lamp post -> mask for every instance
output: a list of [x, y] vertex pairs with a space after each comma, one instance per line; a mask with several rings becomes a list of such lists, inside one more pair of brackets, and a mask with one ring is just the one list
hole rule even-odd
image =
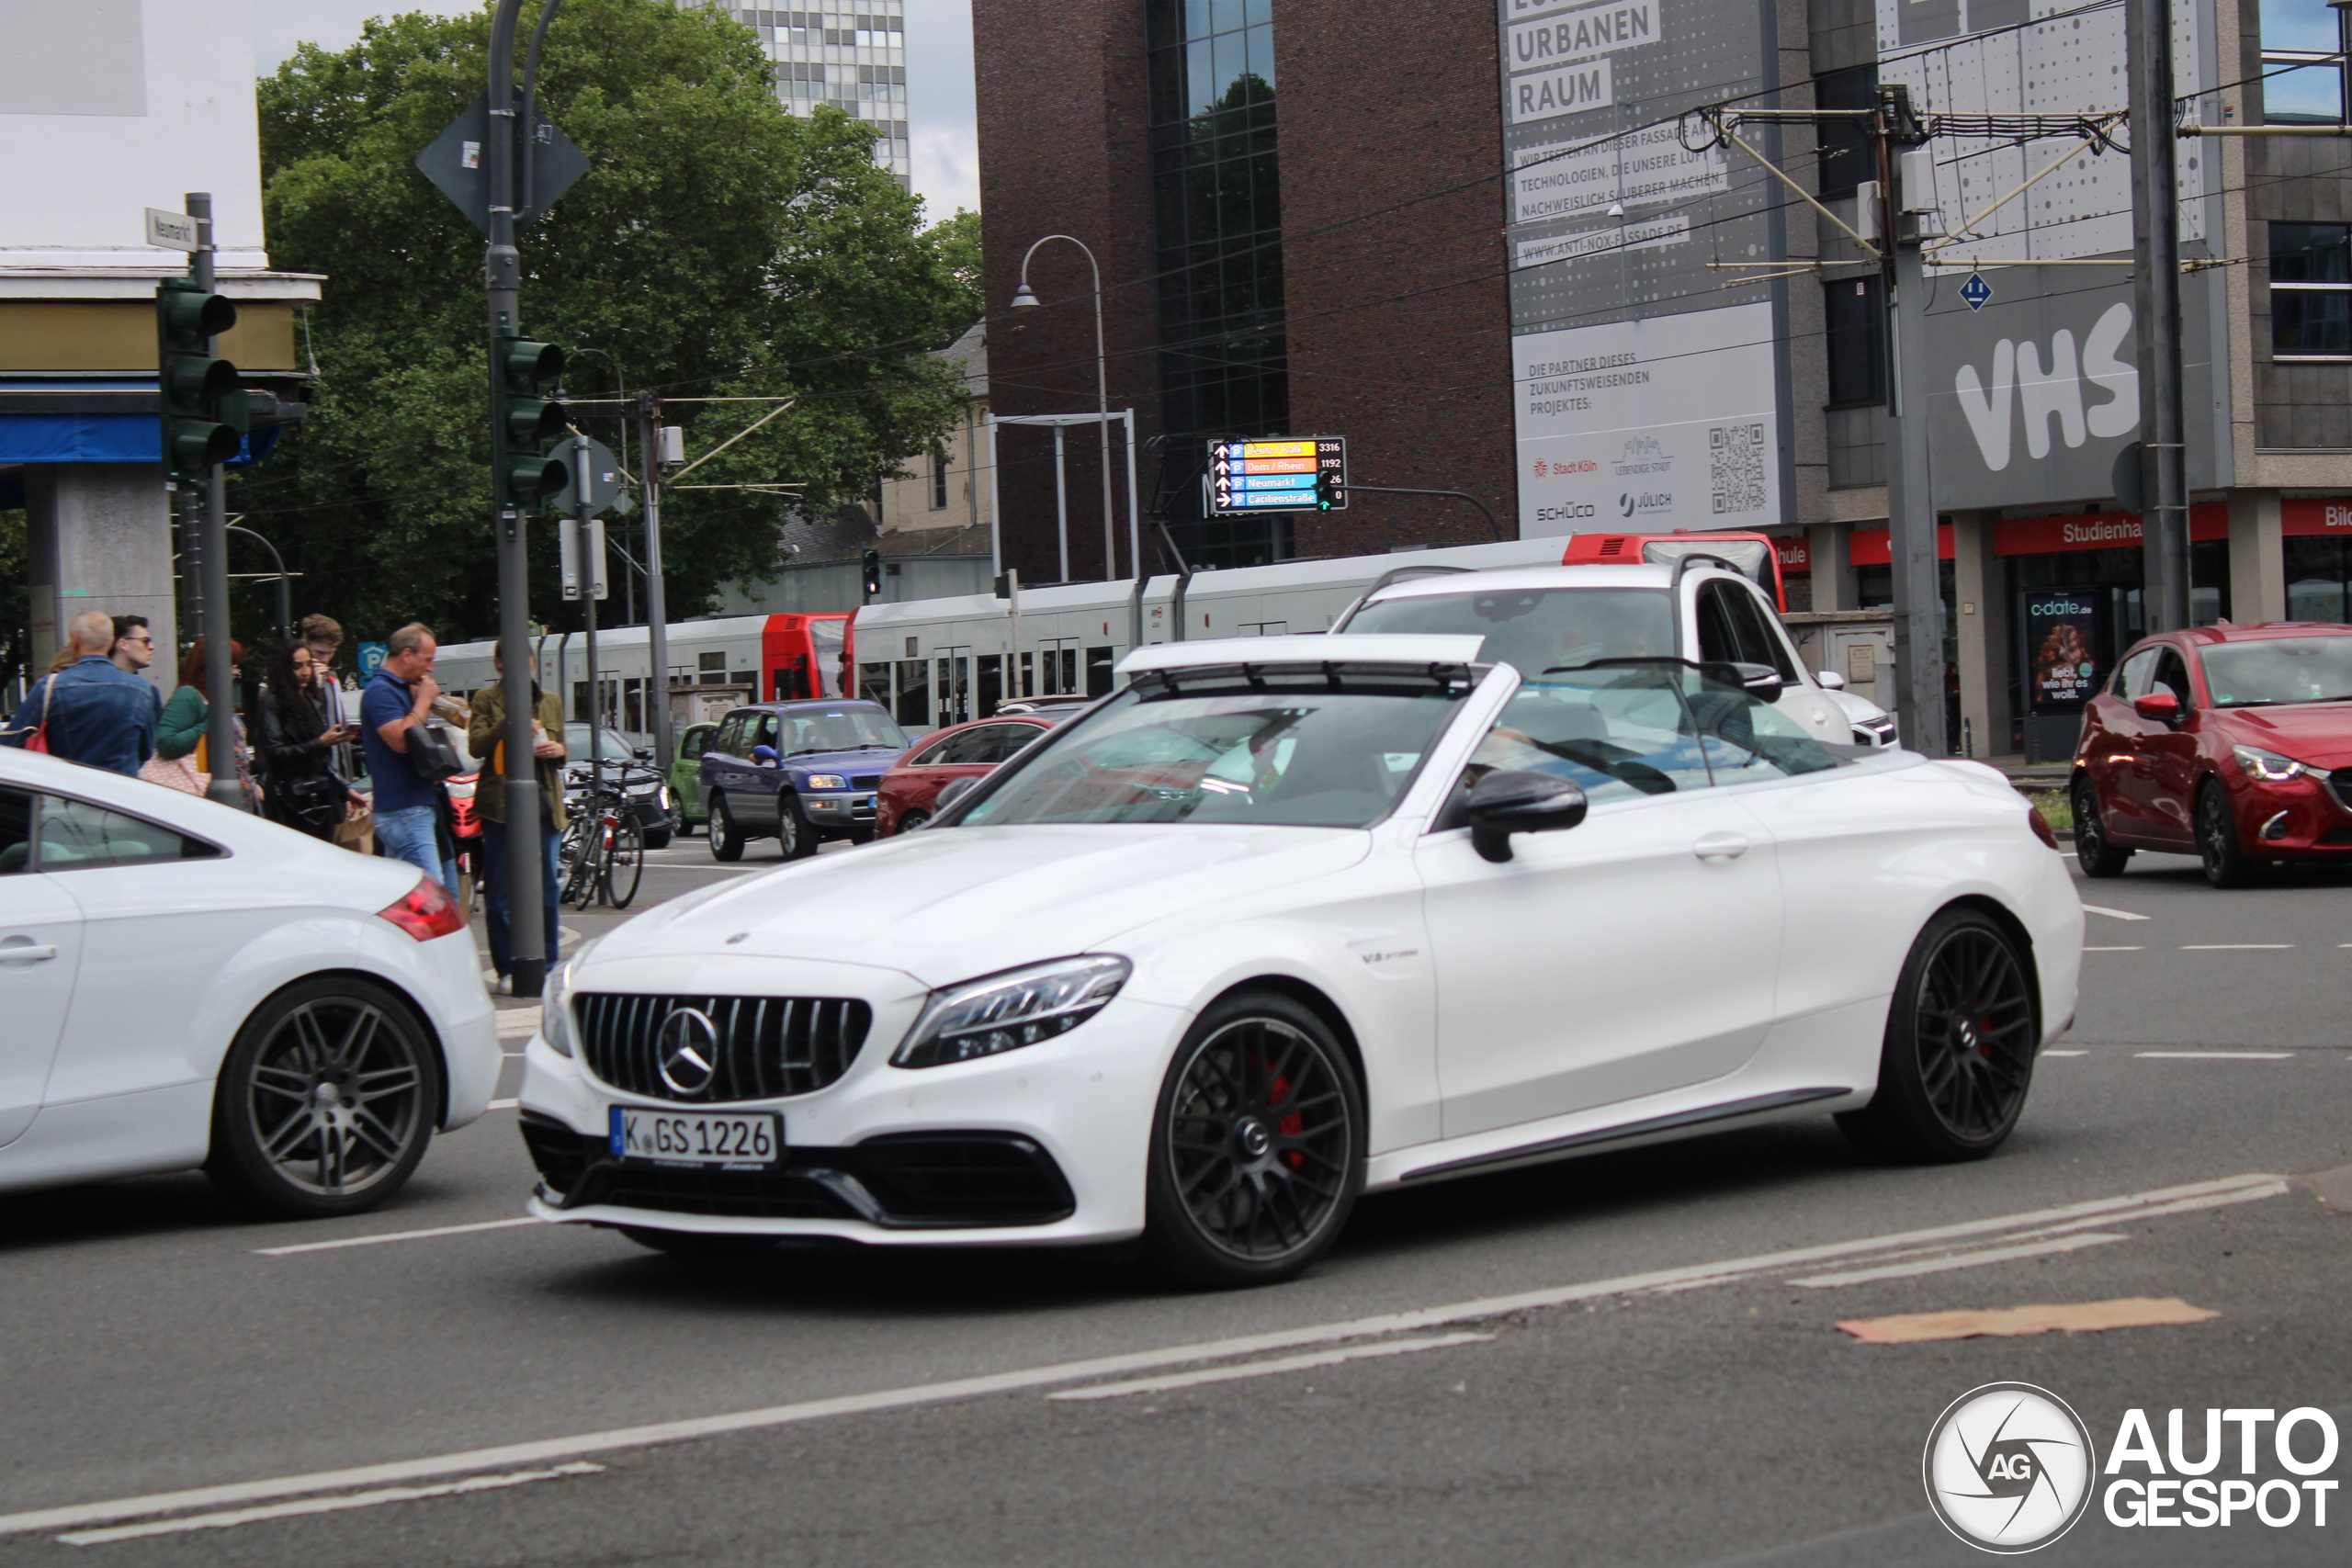
[[1099, 265], [1091, 249], [1073, 236], [1054, 233], [1035, 242], [1024, 254], [1018, 286], [1010, 304], [1014, 308], [1032, 308], [1040, 305], [1027, 280], [1028, 263], [1039, 247], [1057, 240], [1075, 244], [1087, 257], [1093, 280], [1094, 325], [1097, 342], [1098, 434], [1105, 547], [1104, 581], [1116, 579], [1115, 542], [1112, 477], [1108, 455], [1107, 365], [1102, 323], [1102, 297]]

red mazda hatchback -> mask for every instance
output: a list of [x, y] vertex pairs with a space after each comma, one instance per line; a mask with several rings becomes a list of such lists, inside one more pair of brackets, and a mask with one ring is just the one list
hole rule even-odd
[[2086, 709], [2071, 788], [2078, 861], [2086, 876], [2116, 876], [2137, 848], [2199, 853], [2213, 886], [2245, 886], [2267, 863], [2352, 858], [2352, 625], [2271, 623], [2247, 626], [2219, 626], [2149, 637], [2133, 648]]
[[948, 728], [929, 736], [890, 766], [883, 775], [876, 795], [876, 837], [884, 837], [912, 830], [929, 820], [941, 789], [956, 778], [981, 777], [1078, 709], [1011, 714]]

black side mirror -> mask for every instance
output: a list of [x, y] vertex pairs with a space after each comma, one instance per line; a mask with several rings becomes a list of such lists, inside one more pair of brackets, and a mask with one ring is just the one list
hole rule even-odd
[[1705, 662], [1701, 667], [1702, 675], [1721, 683], [1738, 686], [1757, 701], [1769, 704], [1777, 702], [1785, 690], [1785, 680], [1774, 667], [1759, 663], [1724, 660]]
[[981, 780], [977, 776], [966, 775], [948, 781], [940, 790], [934, 798], [933, 808], [934, 815], [944, 814], [976, 789]]
[[1567, 779], [1542, 773], [1510, 771], [1488, 773], [1471, 788], [1467, 810], [1474, 849], [1482, 858], [1498, 864], [1513, 858], [1508, 837], [1515, 833], [1561, 830], [1575, 827], [1584, 819], [1589, 804], [1582, 789]]

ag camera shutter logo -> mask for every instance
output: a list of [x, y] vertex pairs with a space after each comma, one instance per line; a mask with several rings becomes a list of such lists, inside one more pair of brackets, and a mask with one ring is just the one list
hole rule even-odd
[[2082, 1517], [2091, 1499], [2097, 1461], [2088, 1429], [2069, 1405], [2049, 1391], [2023, 1382], [1998, 1382], [1971, 1390], [1946, 1409], [1932, 1427], [1923, 1457], [1923, 1480], [1930, 1505], [1944, 1526], [1968, 1544], [1996, 1554], [2018, 1554], [2037, 1550], [2061, 1538]]

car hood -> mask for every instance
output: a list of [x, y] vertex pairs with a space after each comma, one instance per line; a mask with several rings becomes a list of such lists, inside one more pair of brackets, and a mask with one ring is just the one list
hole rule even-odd
[[595, 959], [729, 954], [826, 960], [896, 968], [934, 987], [1028, 963], [1095, 949], [1123, 931], [1191, 910], [1247, 905], [1255, 894], [1289, 887], [1351, 867], [1369, 851], [1370, 834], [1363, 830], [1281, 827], [1106, 825], [973, 828], [922, 831], [740, 879], [648, 911], [597, 944]]
[[2211, 710], [2225, 722], [2228, 739], [2241, 743], [2275, 750], [2300, 761], [2328, 769], [2352, 764], [2352, 702], [2289, 705], [2272, 707]]

